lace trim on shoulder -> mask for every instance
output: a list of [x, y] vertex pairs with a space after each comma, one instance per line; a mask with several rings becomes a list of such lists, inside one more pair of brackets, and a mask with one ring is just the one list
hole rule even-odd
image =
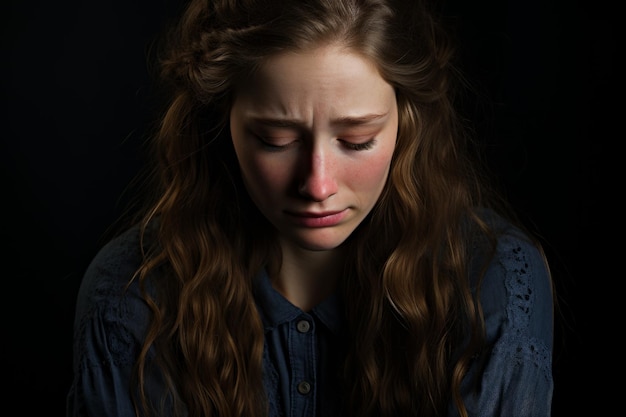
[[529, 322], [529, 316], [534, 303], [534, 298], [528, 260], [527, 262], [526, 253], [519, 243], [505, 240], [503, 250], [501, 254], [501, 265], [507, 271], [505, 284], [509, 297], [509, 301], [507, 309], [507, 314], [512, 321], [513, 325], [517, 332], [521, 331], [527, 327]]
[[521, 337], [517, 335], [509, 335], [493, 348], [494, 353], [500, 351], [504, 351], [506, 357], [513, 361], [516, 366], [532, 364], [536, 367], [547, 381], [551, 381], [551, 354], [543, 342], [534, 338]]
[[508, 346], [510, 350], [509, 355], [520, 365], [529, 361], [543, 370], [544, 376], [549, 379], [551, 355], [550, 351], [542, 341], [535, 338], [529, 338], [527, 330], [535, 300], [532, 282], [532, 274], [526, 249], [518, 240], [511, 238], [502, 238], [501, 242], [500, 263], [506, 272], [505, 285], [509, 299], [507, 306], [507, 315], [512, 325], [514, 332], [509, 336], [510, 340], [505, 343], [499, 344], [500, 348]]
[[[143, 306], [138, 305], [140, 302], [132, 292], [126, 292], [124, 288], [119, 286], [117, 282], [108, 280], [98, 280], [92, 288], [91, 304], [80, 318], [79, 328], [80, 332], [76, 335], [77, 341], [74, 348], [78, 350], [76, 357], [83, 357], [88, 360], [78, 366], [126, 365], [134, 362], [138, 351], [138, 347], [129, 325], [135, 320], [142, 318], [146, 313], [138, 310]], [[86, 347], [95, 341], [87, 341], [96, 336], [106, 341], [106, 346], [93, 350]], [[99, 266], [91, 273], [109, 276], [110, 272], [106, 267]], [[109, 352], [107, 354], [100, 348], [104, 348]], [[100, 357], [92, 357], [93, 353]]]

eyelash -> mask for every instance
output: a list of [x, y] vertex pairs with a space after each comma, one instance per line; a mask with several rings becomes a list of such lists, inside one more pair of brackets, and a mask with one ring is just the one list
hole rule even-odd
[[372, 148], [376, 142], [376, 139], [371, 139], [366, 142], [360, 143], [353, 143], [344, 141], [343, 144], [349, 149], [355, 151], [361, 151], [368, 150]]
[[[373, 138], [363, 143], [353, 143], [345, 141], [342, 141], [343, 145], [347, 148], [352, 151], [363, 151], [368, 150], [372, 148], [376, 142], [376, 139]], [[291, 145], [291, 143], [286, 145], [273, 145], [269, 143], [261, 136], [255, 135], [257, 139], [262, 145], [265, 148], [269, 151], [278, 152], [285, 149]]]
[[256, 135], [255, 136], [256, 138], [261, 144], [265, 149], [271, 152], [278, 152], [285, 149], [290, 146], [291, 143], [286, 145], [274, 145], [266, 141], [262, 136]]

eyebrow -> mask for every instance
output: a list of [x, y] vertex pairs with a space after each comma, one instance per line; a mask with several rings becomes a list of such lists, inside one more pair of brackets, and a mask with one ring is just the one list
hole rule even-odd
[[[331, 125], [335, 126], [344, 127], [356, 126], [363, 125], [377, 121], [387, 116], [388, 113], [373, 113], [360, 116], [348, 116], [336, 118], [331, 121]], [[271, 118], [265, 117], [253, 117], [252, 121], [257, 124], [271, 127], [284, 128], [295, 128], [300, 129], [304, 127], [304, 123], [301, 120], [295, 119]]]

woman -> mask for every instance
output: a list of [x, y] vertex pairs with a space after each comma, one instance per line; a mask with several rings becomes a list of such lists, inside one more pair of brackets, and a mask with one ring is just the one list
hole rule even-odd
[[102, 249], [85, 273], [77, 304], [75, 339], [75, 379], [68, 397], [68, 416], [188, 415], [193, 416], [549, 416], [553, 386], [551, 367], [553, 301], [549, 271], [539, 244], [511, 220], [481, 176], [453, 102], [454, 70], [452, 47], [431, 10], [423, 3], [398, 0], [190, 0], [160, 63], [172, 97], [154, 141], [157, 159], [155, 197], [140, 220]]

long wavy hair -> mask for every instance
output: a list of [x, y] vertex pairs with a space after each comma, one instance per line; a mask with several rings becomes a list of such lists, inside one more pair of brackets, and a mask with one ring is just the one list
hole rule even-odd
[[461, 76], [456, 68], [453, 44], [434, 10], [420, 0], [190, 0], [169, 36], [159, 60], [164, 85], [171, 97], [154, 138], [156, 192], [142, 217], [145, 244], [144, 261], [136, 275], [154, 316], [135, 368], [137, 414], [159, 413], [159, 405], [144, 395], [148, 377], [157, 365], [169, 389], [163, 401], [189, 417], [264, 416], [267, 412], [262, 377], [263, 329], [251, 290], [252, 281], [261, 268], [275, 269], [281, 258], [271, 227], [249, 199], [241, 178], [227, 123], [234, 92], [267, 58], [286, 51], [301, 50], [336, 41], [374, 62], [383, 78], [395, 88], [399, 114], [398, 138], [387, 183], [374, 209], [346, 242], [349, 252], [339, 290], [345, 295], [349, 345], [342, 372], [344, 416], [443, 416], [451, 402], [466, 417], [459, 386], [474, 358], [482, 351], [484, 328], [480, 306], [467, 278], [475, 236], [483, 236], [487, 251], [493, 250], [494, 234], [474, 209], [493, 206], [492, 196], [474, 160], [462, 118], [455, 109], [455, 91]]

